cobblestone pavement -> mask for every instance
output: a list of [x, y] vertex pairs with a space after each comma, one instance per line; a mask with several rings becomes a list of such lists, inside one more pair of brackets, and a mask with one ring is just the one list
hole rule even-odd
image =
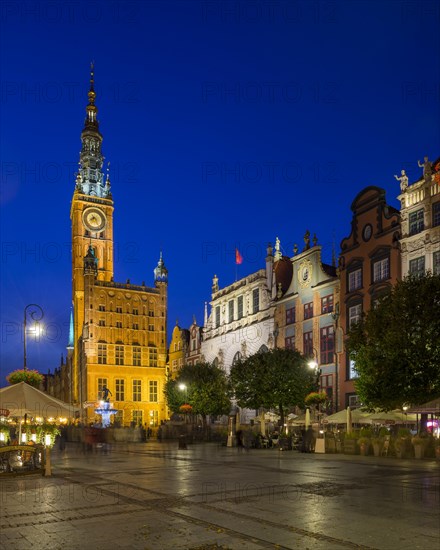
[[211, 444], [194, 445], [179, 451], [177, 442], [119, 445], [108, 454], [81, 455], [74, 444], [69, 444], [66, 453], [52, 452], [53, 477], [33, 475], [0, 478], [0, 549], [11, 550], [33, 549], [104, 550], [124, 548], [150, 550], [199, 550], [322, 549], [438, 550], [440, 546], [440, 504], [439, 463], [431, 460], [413, 460], [335, 455], [307, 455], [270, 449], [243, 452]]

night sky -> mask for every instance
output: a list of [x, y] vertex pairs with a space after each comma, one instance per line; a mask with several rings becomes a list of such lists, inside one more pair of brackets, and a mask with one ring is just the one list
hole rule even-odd
[[1, 31], [1, 327], [0, 386], [6, 374], [23, 365], [22, 327], [24, 306], [35, 302], [43, 308], [47, 334], [37, 343], [28, 338], [28, 367], [46, 372], [57, 367], [67, 344], [71, 297], [70, 211], [87, 100], [90, 61], [95, 61], [95, 86], [104, 154], [110, 166], [114, 203], [115, 281], [153, 285], [153, 273], [161, 248], [169, 271], [169, 337], [177, 319], [186, 328], [194, 316], [202, 324], [204, 303], [210, 300], [213, 274], [218, 274], [220, 287], [235, 281], [235, 247], [239, 248], [245, 260], [238, 268], [238, 278], [263, 268], [267, 243], [279, 236], [284, 254], [291, 256], [294, 242], [301, 248], [306, 228], [317, 235], [325, 260], [331, 262], [332, 246], [350, 233], [351, 203], [359, 191], [370, 184], [384, 187], [390, 204], [397, 208], [398, 183], [393, 176], [405, 168], [412, 182], [422, 174], [416, 163], [426, 155], [433, 161], [440, 153], [440, 33], [440, 7], [437, 1], [230, 1], [132, 1], [108, 2], [3, 2], [0, 8]]

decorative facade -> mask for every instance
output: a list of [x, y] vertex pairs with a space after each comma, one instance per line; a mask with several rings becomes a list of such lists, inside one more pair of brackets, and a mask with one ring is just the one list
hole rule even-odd
[[[273, 348], [274, 340], [273, 306], [271, 302], [270, 286], [271, 269], [262, 269], [223, 288], [219, 288], [217, 276], [213, 278], [211, 307], [209, 316], [207, 306], [205, 308], [205, 318], [201, 348], [202, 361], [213, 362], [222, 368], [228, 374], [233, 363], [241, 358], [245, 358], [262, 350]], [[243, 411], [242, 421], [246, 421], [246, 416], [249, 411]]]
[[419, 162], [419, 166], [423, 168], [423, 174], [417, 181], [410, 185], [401, 186], [401, 193], [398, 198], [401, 203], [401, 250], [402, 272], [403, 276], [410, 274], [417, 275], [429, 271], [435, 274], [440, 274], [440, 157], [432, 164], [426, 156], [423, 163]]
[[[340, 290], [340, 310], [339, 325], [346, 337], [352, 323], [359, 322], [363, 314], [373, 307], [375, 302], [390, 291], [393, 285], [401, 278], [400, 237], [400, 212], [387, 204], [384, 190], [378, 187], [370, 186], [362, 190], [356, 197], [351, 206], [353, 212], [350, 235], [342, 240], [339, 262]], [[339, 358], [339, 409], [349, 406], [355, 407], [360, 405], [355, 389], [354, 383], [356, 378], [355, 361], [346, 353], [345, 346]]]
[[336, 409], [338, 380], [337, 357], [336, 341], [342, 341], [336, 338], [339, 306], [339, 282], [335, 266], [323, 263], [321, 257], [322, 247], [317, 245], [316, 236], [310, 244], [310, 234], [306, 231], [304, 248], [300, 253], [295, 245], [293, 258], [281, 255], [278, 238], [275, 246], [274, 267], [273, 299], [275, 304], [275, 323], [276, 347], [296, 349], [316, 363], [319, 378], [318, 382], [320, 389], [326, 391], [329, 398], [328, 414]]
[[115, 420], [124, 425], [143, 424], [154, 427], [167, 417], [163, 391], [166, 378], [167, 326], [167, 289], [168, 273], [161, 255], [154, 273], [154, 287], [138, 284], [114, 282], [113, 225], [114, 204], [111, 190], [109, 173], [105, 179], [103, 173], [102, 136], [99, 130], [92, 69], [85, 123], [81, 136], [80, 166], [71, 205], [72, 252], [73, 336], [68, 366], [71, 384], [69, 401], [79, 405], [84, 412], [82, 419], [88, 422], [96, 418], [95, 409], [105, 385], [110, 391], [111, 401], [118, 411]]

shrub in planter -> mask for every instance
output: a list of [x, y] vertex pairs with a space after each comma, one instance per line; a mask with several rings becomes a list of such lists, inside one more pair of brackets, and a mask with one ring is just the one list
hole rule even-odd
[[360, 437], [357, 441], [358, 444], [360, 449], [360, 454], [365, 457], [368, 453], [370, 445], [371, 440], [369, 437], [363, 436], [364, 437]]
[[424, 457], [425, 450], [429, 442], [427, 434], [419, 434], [412, 437], [411, 442], [413, 446], [414, 450], [415, 458], [420, 459]]
[[371, 441], [373, 448], [374, 456], [376, 457], [380, 456], [384, 445], [385, 439], [384, 437], [380, 436], [376, 436], [371, 439]]

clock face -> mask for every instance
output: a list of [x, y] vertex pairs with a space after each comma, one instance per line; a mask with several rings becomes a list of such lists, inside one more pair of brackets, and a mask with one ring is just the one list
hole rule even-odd
[[93, 207], [91, 208], [87, 208], [83, 213], [83, 222], [85, 226], [89, 231], [96, 232], [102, 232], [105, 228], [107, 220], [104, 213], [98, 208]]
[[372, 233], [372, 227], [370, 224], [366, 224], [363, 230], [363, 237], [364, 241], [368, 241], [371, 237]]

